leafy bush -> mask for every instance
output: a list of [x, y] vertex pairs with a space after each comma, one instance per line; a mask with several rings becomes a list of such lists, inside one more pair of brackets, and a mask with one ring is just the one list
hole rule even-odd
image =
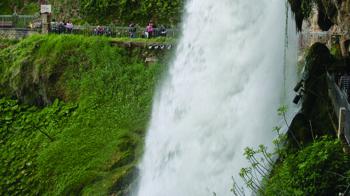
[[[106, 24], [114, 23], [120, 25], [126, 25], [133, 21], [134, 23], [138, 23], [144, 25], [151, 20], [155, 21], [157, 24], [176, 25], [180, 22], [183, 8], [184, 0], [173, 0], [169, 1], [159, 0], [117, 0], [119, 1], [111, 0], [72, 0], [68, 1], [58, 0], [51, 0], [50, 2], [53, 6], [53, 17], [58, 19], [73, 20], [78, 23], [82, 24], [86, 21], [92, 24]], [[19, 14], [33, 14], [39, 11], [39, 6], [36, 1], [32, 0], [22, 1], [24, 0], [1, 0], [0, 5], [0, 13], [5, 14], [12, 14], [15, 7], [16, 7]]]
[[120, 20], [119, 23], [127, 24], [132, 21], [140, 23], [145, 24], [152, 19], [158, 23], [173, 24], [177, 24], [180, 20], [184, 1], [182, 0], [162, 1], [164, 0], [145, 0], [141, 1], [125, 0], [116, 1], [110, 0], [81, 0], [80, 3], [81, 11], [85, 17], [90, 22], [106, 22], [106, 20], [112, 21], [114, 19]]
[[263, 195], [336, 195], [337, 193], [344, 192], [349, 182], [346, 182], [350, 176], [345, 173], [350, 171], [350, 162], [349, 157], [343, 151], [339, 140], [328, 137], [323, 137], [301, 150], [287, 155], [281, 163], [277, 163], [270, 176], [265, 183], [265, 187], [263, 189]]
[[15, 9], [18, 14], [33, 14], [37, 12], [39, 12], [39, 6], [37, 2], [39, 2], [36, 0], [2, 0], [0, 3], [0, 14], [13, 14]]
[[[340, 193], [344, 193], [350, 185], [350, 157], [344, 153], [340, 141], [331, 137], [325, 136], [298, 150], [291, 150], [280, 146], [276, 148], [275, 153], [269, 153], [265, 147], [260, 144], [259, 149], [255, 150], [247, 147], [244, 154], [251, 165], [246, 168], [242, 168], [240, 172], [240, 176], [243, 180], [246, 186], [257, 195], [334, 195]], [[240, 188], [233, 178], [233, 187], [231, 190], [234, 195], [240, 196], [245, 195], [244, 189]], [[276, 162], [273, 161], [273, 155], [279, 156]], [[274, 144], [282, 144], [278, 142]]]
[[[273, 140], [275, 148], [272, 153], [267, 150], [267, 147], [260, 145], [258, 149], [246, 148], [244, 154], [251, 166], [241, 169], [239, 174], [248, 189], [257, 195], [336, 195], [339, 193], [344, 193], [350, 185], [350, 156], [344, 153], [342, 145], [339, 140], [329, 136], [325, 136], [315, 139], [310, 143], [305, 145], [298, 142], [294, 136], [289, 137], [281, 132], [281, 127], [276, 127], [272, 130], [277, 133], [277, 138]], [[244, 189], [239, 186], [233, 178], [233, 186], [231, 190], [235, 196], [240, 196], [246, 195]], [[287, 109], [284, 105], [278, 109], [278, 115], [282, 116], [287, 126], [288, 126], [285, 116]], [[291, 143], [297, 142], [298, 146], [288, 145]]]

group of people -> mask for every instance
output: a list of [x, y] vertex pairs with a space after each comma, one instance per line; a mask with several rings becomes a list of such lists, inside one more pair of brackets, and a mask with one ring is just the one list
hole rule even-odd
[[[142, 35], [141, 36], [145, 38], [149, 38], [161, 36], [165, 37], [167, 36], [167, 32], [166, 28], [162, 25], [158, 29], [151, 20], [146, 27], [146, 28]], [[132, 22], [129, 26], [129, 30], [128, 30], [130, 39], [131, 38], [136, 38], [137, 36], [136, 37], [137, 28], [135, 24], [133, 23]]]
[[64, 21], [56, 22], [55, 20], [51, 20], [53, 21], [50, 24], [50, 26], [51, 32], [60, 34], [63, 33], [72, 33], [73, 31], [74, 26], [72, 22], [70, 21], [66, 22]]
[[[141, 37], [146, 38], [150, 38], [162, 36], [162, 37], [166, 37], [168, 32], [166, 28], [162, 25], [158, 28], [156, 27], [152, 21], [150, 21], [143, 32], [142, 31]], [[69, 33], [67, 34], [73, 33], [74, 26], [72, 22], [70, 21], [67, 22], [63, 21], [57, 22], [53, 19], [51, 23], [50, 24], [50, 32], [60, 34], [65, 33]], [[111, 36], [112, 32], [108, 26], [104, 27], [99, 25], [97, 27], [92, 30], [93, 35], [102, 35]], [[130, 38], [134, 38], [138, 37], [137, 34], [137, 26], [133, 23], [131, 23], [128, 28], [128, 33]]]
[[112, 33], [109, 27], [104, 27], [99, 25], [93, 30], [93, 34], [96, 35], [101, 35], [99, 36], [103, 35], [110, 36], [112, 35]]

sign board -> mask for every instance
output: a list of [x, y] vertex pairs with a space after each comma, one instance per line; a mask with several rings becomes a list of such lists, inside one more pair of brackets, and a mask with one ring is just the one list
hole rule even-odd
[[51, 5], [41, 5], [41, 13], [51, 13]]

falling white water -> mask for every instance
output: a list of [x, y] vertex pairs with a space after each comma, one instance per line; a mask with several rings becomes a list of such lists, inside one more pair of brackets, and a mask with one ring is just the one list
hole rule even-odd
[[[214, 192], [219, 196], [233, 195], [230, 191], [232, 183], [231, 175], [236, 177], [241, 167], [248, 166], [243, 156], [243, 149], [248, 146], [254, 147], [260, 144], [270, 145], [273, 137], [272, 128], [280, 123], [280, 119], [276, 113], [277, 108], [284, 102], [290, 102], [283, 99], [284, 87], [284, 80], [292, 81], [295, 75], [288, 71], [284, 75], [285, 12], [285, 2], [281, 0], [191, 0], [187, 2], [183, 28], [183, 35], [179, 43], [175, 58], [168, 71], [166, 78], [154, 98], [152, 117], [146, 139], [145, 153], [140, 165], [141, 175], [140, 183], [137, 196], [212, 196]], [[290, 87], [289, 83], [285, 86]]]

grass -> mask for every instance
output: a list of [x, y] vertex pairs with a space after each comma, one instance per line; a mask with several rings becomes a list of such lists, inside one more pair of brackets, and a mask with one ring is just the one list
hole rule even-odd
[[[0, 95], [17, 97], [23, 104], [16, 102], [16, 107], [31, 108], [27, 105], [38, 104], [38, 108], [9, 113], [14, 121], [5, 126], [0, 122], [0, 131], [13, 130], [8, 140], [0, 144], [2, 149], [10, 149], [16, 154], [15, 159], [2, 158], [0, 164], [11, 161], [21, 163], [26, 160], [26, 154], [30, 155], [30, 161], [32, 165], [32, 174], [29, 180], [15, 181], [16, 175], [21, 172], [20, 167], [12, 165], [7, 169], [15, 171], [6, 178], [15, 180], [9, 184], [1, 184], [0, 195], [10, 193], [15, 194], [68, 195], [91, 195], [124, 194], [130, 189], [136, 170], [135, 166], [142, 154], [143, 140], [150, 114], [152, 98], [156, 85], [164, 68], [161, 64], [144, 65], [143, 58], [132, 56], [125, 49], [110, 46], [108, 38], [64, 35], [40, 36], [33, 36], [0, 51]], [[12, 149], [12, 142], [16, 142], [21, 146], [29, 142], [35, 145], [22, 151], [18, 149]], [[65, 110], [57, 109], [57, 107], [70, 108], [66, 116], [51, 115], [46, 112], [61, 113], [65, 114]], [[28, 135], [17, 134], [19, 130], [17, 124], [26, 128]], [[22, 115], [35, 119], [27, 122], [19, 120]], [[38, 127], [55, 140], [50, 141], [45, 135], [38, 131]], [[4, 173], [0, 173], [0, 178], [4, 178]], [[15, 187], [24, 187], [21, 190]]]

